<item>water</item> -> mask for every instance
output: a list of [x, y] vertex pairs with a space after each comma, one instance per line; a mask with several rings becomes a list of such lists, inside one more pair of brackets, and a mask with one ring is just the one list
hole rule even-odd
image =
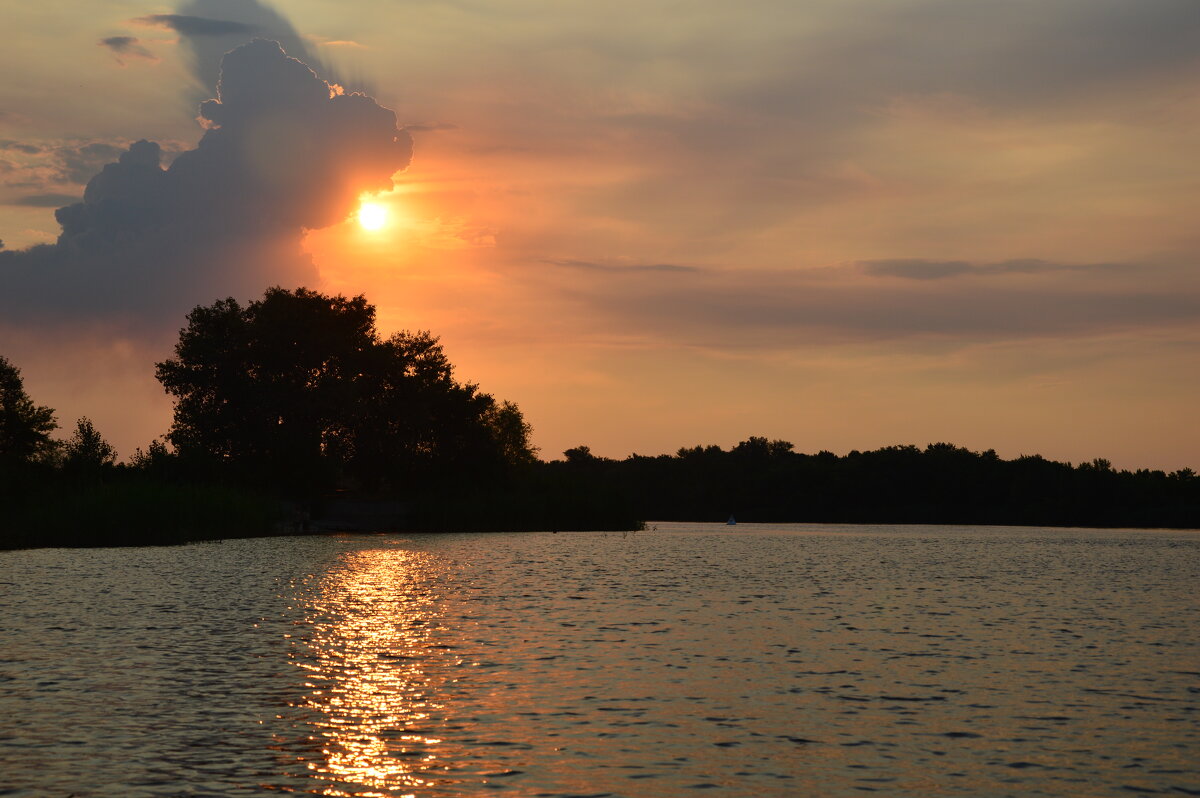
[[944, 795], [1200, 795], [1200, 606], [1200, 532], [921, 527], [661, 525], [643, 533], [321, 537], [249, 540], [155, 549], [45, 550], [0, 553], [0, 794], [26, 796], [259, 795], [290, 792], [343, 796], [638, 796]]

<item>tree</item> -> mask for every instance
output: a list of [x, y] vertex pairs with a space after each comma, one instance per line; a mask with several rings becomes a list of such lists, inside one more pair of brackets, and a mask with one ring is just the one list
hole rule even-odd
[[54, 451], [56, 444], [50, 437], [50, 433], [58, 427], [52, 408], [35, 405], [25, 392], [20, 370], [4, 357], [0, 355], [0, 461], [20, 463], [31, 461]]
[[510, 465], [530, 464], [536, 461], [537, 448], [531, 444], [532, 427], [525, 420], [517, 405], [509, 401], [505, 401], [498, 405], [494, 405], [485, 415], [485, 421], [491, 431], [493, 439], [503, 460]]
[[329, 296], [302, 288], [291, 291], [272, 287], [262, 298], [243, 307], [231, 298], [192, 311], [171, 359], [158, 364], [157, 377], [176, 401], [174, 423], [168, 437], [180, 454], [199, 451], [261, 482], [305, 493], [330, 487], [341, 476], [370, 488], [410, 486], [415, 482], [486, 473], [533, 458], [527, 427], [515, 404], [500, 404], [476, 386], [458, 382], [438, 339], [426, 331], [398, 333], [384, 340], [375, 329], [375, 309], [362, 297]]
[[129, 459], [129, 467], [144, 473], [154, 473], [164, 470], [164, 464], [171, 462], [174, 458], [168, 448], [165, 439], [157, 438], [150, 442], [146, 450], [137, 447]]
[[64, 447], [64, 466], [69, 469], [84, 471], [95, 471], [113, 466], [117, 455], [116, 451], [102, 436], [96, 429], [92, 421], [86, 417], [82, 417], [77, 422], [75, 431]]
[[592, 454], [589, 446], [585, 445], [581, 445], [564, 451], [563, 454], [565, 459], [568, 464], [577, 465], [583, 465], [597, 462], [600, 458]]

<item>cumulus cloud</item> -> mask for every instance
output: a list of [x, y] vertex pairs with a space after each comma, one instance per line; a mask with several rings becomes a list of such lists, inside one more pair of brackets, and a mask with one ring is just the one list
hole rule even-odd
[[137, 37], [129, 36], [112, 36], [102, 39], [98, 42], [99, 46], [105, 47], [112, 51], [116, 57], [118, 64], [125, 66], [125, 57], [132, 57], [157, 62], [158, 58], [141, 44]]
[[365, 95], [340, 93], [301, 62], [286, 55], [276, 42], [259, 39], [229, 52], [224, 59], [217, 97], [202, 104], [199, 117], [207, 129], [196, 148], [182, 153], [164, 169], [162, 147], [151, 141], [136, 141], [89, 181], [81, 201], [58, 208], [56, 218], [63, 230], [54, 244], [0, 253], [0, 309], [6, 322], [104, 318], [151, 325], [177, 324], [189, 307], [227, 295], [252, 296], [274, 283], [294, 285], [314, 282], [313, 266], [299, 249], [302, 231], [337, 223], [353, 210], [361, 193], [391, 189], [393, 174], [409, 165], [412, 147], [410, 134], [397, 128], [394, 114]]

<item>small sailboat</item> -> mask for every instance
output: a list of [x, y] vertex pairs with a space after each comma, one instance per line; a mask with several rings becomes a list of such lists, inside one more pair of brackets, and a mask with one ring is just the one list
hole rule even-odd
[[736, 522], [737, 523], [734, 516], [730, 515], [726, 523], [726, 525], [731, 525], [729, 526], [736, 525]]

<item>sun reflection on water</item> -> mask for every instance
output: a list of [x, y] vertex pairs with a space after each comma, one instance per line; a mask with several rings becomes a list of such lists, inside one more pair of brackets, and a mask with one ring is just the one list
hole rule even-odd
[[391, 798], [416, 795], [415, 790], [431, 786], [439, 763], [439, 736], [431, 731], [430, 716], [442, 710], [439, 679], [430, 674], [429, 662], [446, 656], [446, 648], [436, 646], [435, 634], [439, 631], [437, 599], [426, 576], [428, 555], [397, 548], [349, 553], [322, 580], [312, 599], [307, 651], [298, 652], [292, 661], [306, 671], [306, 694], [298, 706], [310, 711], [314, 748], [306, 763], [313, 777], [322, 781], [323, 795]]

